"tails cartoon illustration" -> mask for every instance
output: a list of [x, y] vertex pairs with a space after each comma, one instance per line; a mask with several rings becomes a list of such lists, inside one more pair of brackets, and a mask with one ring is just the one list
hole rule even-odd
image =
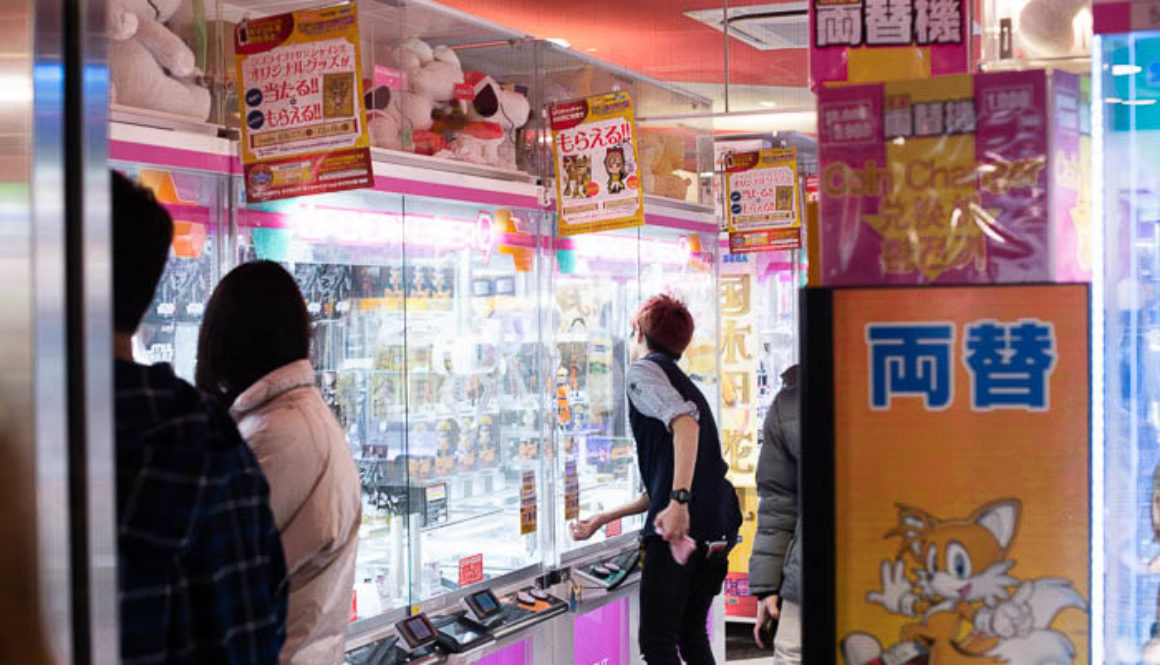
[[916, 619], [901, 630], [899, 643], [885, 651], [876, 637], [865, 633], [852, 633], [843, 640], [842, 651], [848, 665], [1071, 665], [1076, 651], [1068, 636], [1052, 628], [1059, 613], [1071, 607], [1086, 612], [1086, 602], [1068, 579], [1055, 578], [1021, 581], [1009, 574], [1017, 563], [1009, 557], [1018, 528], [1022, 504], [1015, 499], [1005, 499], [984, 504], [965, 519], [942, 520], [918, 508], [899, 505], [899, 526], [886, 535], [903, 541], [897, 557], [881, 563], [881, 589], [867, 594], [867, 601], [895, 614]]

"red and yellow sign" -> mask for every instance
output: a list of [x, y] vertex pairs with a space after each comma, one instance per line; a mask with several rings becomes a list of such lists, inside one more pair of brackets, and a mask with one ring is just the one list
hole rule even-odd
[[550, 116], [553, 139], [556, 179], [558, 219], [558, 235], [563, 236], [644, 225], [644, 210], [632, 99], [626, 92], [618, 92], [552, 106]]
[[276, 15], [240, 23], [235, 30], [235, 49], [242, 120], [241, 154], [244, 167], [247, 201], [256, 202], [372, 186], [373, 178], [362, 93], [362, 85], [357, 8], [352, 3], [327, 8]]
[[801, 225], [800, 202], [796, 149], [784, 148], [734, 154], [726, 156], [726, 216], [731, 254], [779, 251], [801, 248], [800, 229]]
[[[833, 571], [835, 593], [830, 618], [836, 627], [836, 662], [961, 663], [1088, 662], [1090, 543], [1090, 440], [1088, 295], [1086, 285], [1053, 286], [872, 289], [839, 290], [832, 293], [832, 368], [806, 366], [806, 373], [833, 371]], [[819, 314], [810, 303], [809, 321], [821, 321]], [[805, 557], [812, 556], [807, 532]]]

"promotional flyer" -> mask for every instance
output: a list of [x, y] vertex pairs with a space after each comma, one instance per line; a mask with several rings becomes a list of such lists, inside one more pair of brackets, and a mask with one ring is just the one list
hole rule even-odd
[[644, 224], [643, 194], [641, 186], [632, 100], [628, 93], [618, 92], [582, 100], [557, 104], [551, 107], [550, 118], [553, 139], [557, 195], [558, 235], [563, 236], [637, 226]]
[[[820, 564], [806, 570], [806, 588], [831, 589], [804, 619], [821, 628], [807, 639], [806, 662], [866, 665], [873, 663], [1087, 663], [1090, 597], [1090, 443], [1089, 306], [1087, 285], [1037, 285], [1031, 286], [810, 290], [806, 321], [818, 345], [807, 353], [806, 377], [827, 373], [833, 383], [807, 385], [803, 452], [806, 479], [804, 557]], [[832, 538], [817, 540], [819, 521], [830, 523]]]
[[1052, 280], [1053, 273], [1049, 205], [1047, 79], [1043, 70], [954, 76], [820, 90], [819, 101], [821, 184], [821, 272], [824, 285], [1009, 283]]
[[812, 87], [819, 88], [830, 82], [863, 83], [873, 81], [907, 79], [968, 72], [970, 60], [968, 2], [964, 0], [810, 0], [811, 35], [810, 62]]
[[800, 192], [799, 187], [796, 148], [784, 148], [732, 154], [725, 157], [726, 203], [725, 207], [730, 250], [731, 254], [765, 252], [801, 248]]
[[250, 203], [372, 186], [373, 178], [362, 94], [362, 83], [357, 8], [352, 3], [328, 8], [276, 15], [242, 22], [235, 29], [235, 47], [242, 121], [241, 153], [244, 170], [247, 199]]

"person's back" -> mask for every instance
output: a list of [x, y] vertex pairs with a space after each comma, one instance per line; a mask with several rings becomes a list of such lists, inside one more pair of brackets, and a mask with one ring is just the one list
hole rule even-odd
[[132, 337], [152, 297], [167, 257], [172, 231], [170, 218], [149, 193], [114, 172], [113, 181], [116, 462], [121, 653], [121, 663], [199, 663], [261, 665], [276, 663], [284, 641], [287, 587], [282, 547], [269, 505], [269, 491], [262, 470], [225, 410], [177, 377], [168, 365], [144, 366], [132, 361]]
[[766, 415], [763, 425], [763, 442], [756, 475], [759, 496], [758, 523], [749, 568], [750, 593], [759, 598], [759, 614], [755, 634], [760, 644], [764, 642], [762, 631], [766, 619], [780, 620], [775, 641], [774, 665], [791, 665], [801, 662], [800, 610], [801, 606], [801, 523], [799, 517], [798, 485], [800, 452], [800, 399], [798, 385], [798, 366], [795, 365], [782, 374], [783, 385]]
[[287, 665], [337, 665], [342, 662], [354, 579], [361, 509], [360, 480], [342, 429], [317, 388], [309, 356], [310, 322], [303, 298], [292, 276], [274, 262], [256, 261], [235, 268], [220, 282], [207, 305], [199, 342], [197, 385], [230, 406], [230, 413], [269, 480], [274, 517], [281, 532], [290, 583], [287, 637], [280, 661]]
[[282, 655], [282, 663], [341, 663], [343, 654], [355, 568], [361, 507], [360, 481], [343, 432], [313, 382], [315, 377], [309, 361], [301, 360], [275, 371], [240, 396], [230, 411], [270, 480], [273, 512], [282, 534], [290, 580], [290, 607], [287, 626], [287, 642]]

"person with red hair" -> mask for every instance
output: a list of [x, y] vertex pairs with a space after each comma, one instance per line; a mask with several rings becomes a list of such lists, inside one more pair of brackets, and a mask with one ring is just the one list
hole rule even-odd
[[573, 538], [584, 541], [607, 522], [632, 514], [648, 513], [642, 532], [643, 560], [639, 640], [643, 659], [652, 665], [715, 665], [706, 630], [708, 612], [726, 577], [729, 551], [735, 545], [742, 518], [735, 490], [726, 477], [728, 466], [723, 458], [718, 431], [708, 400], [677, 364], [691, 340], [696, 326], [686, 304], [668, 294], [654, 296], [641, 305], [633, 318], [633, 362], [626, 373], [630, 423], [637, 446], [638, 464], [647, 490], [636, 501], [609, 512], [596, 515], [572, 525]]

